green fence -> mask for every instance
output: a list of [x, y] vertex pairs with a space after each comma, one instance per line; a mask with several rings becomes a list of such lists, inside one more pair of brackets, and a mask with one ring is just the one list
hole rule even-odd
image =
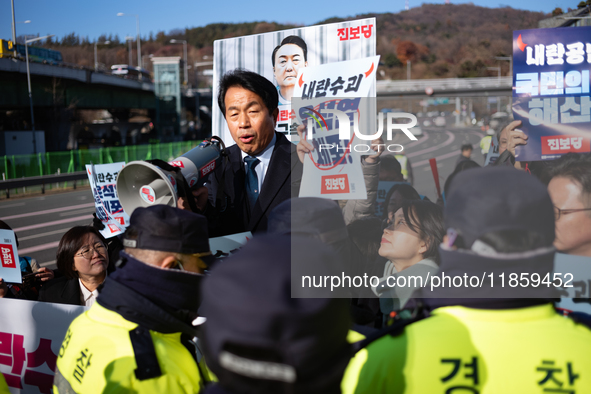
[[12, 155], [1, 157], [0, 164], [0, 171], [3, 175], [3, 179], [13, 179], [25, 177], [49, 175], [59, 173], [70, 173], [85, 170], [85, 164], [105, 164], [117, 162], [128, 162], [136, 160], [143, 160], [160, 159], [169, 161], [183, 154], [198, 145], [201, 141], [188, 141], [186, 142], [179, 142], [106, 148], [87, 150], [73, 150], [65, 152], [50, 152], [33, 155]]

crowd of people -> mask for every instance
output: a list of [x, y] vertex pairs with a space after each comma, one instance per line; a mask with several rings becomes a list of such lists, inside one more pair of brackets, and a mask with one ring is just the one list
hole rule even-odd
[[[0, 281], [0, 296], [90, 307], [71, 323], [58, 356], [54, 382], [54, 393], [140, 392], [145, 393], [414, 393], [591, 392], [591, 317], [575, 311], [557, 311], [557, 293], [530, 285], [511, 290], [489, 282], [481, 286], [422, 286], [441, 274], [481, 277], [523, 272], [552, 273], [556, 253], [591, 257], [591, 155], [571, 153], [543, 166], [515, 161], [515, 147], [528, 141], [514, 121], [500, 132], [500, 157], [494, 164], [483, 168], [469, 158], [473, 147], [467, 144], [437, 203], [419, 194], [405, 179], [399, 160], [378, 150], [362, 159], [368, 200], [335, 201], [317, 198], [296, 198], [302, 179], [302, 158], [315, 148], [304, 139], [296, 146], [274, 130], [278, 103], [278, 91], [272, 83], [255, 73], [237, 70], [221, 78], [218, 103], [235, 142], [206, 185], [181, 198], [194, 199], [198, 212], [161, 205], [135, 209], [125, 234], [115, 240], [105, 240], [99, 231], [100, 223], [72, 228], [59, 241], [56, 271], [40, 268], [26, 257], [21, 269], [39, 279], [16, 287]], [[228, 257], [215, 258], [210, 250], [209, 237], [251, 231], [254, 237]], [[377, 191], [380, 181], [393, 181], [378, 216]], [[342, 277], [342, 286], [316, 285], [315, 279]], [[346, 285], [345, 278], [378, 278], [362, 286]]]

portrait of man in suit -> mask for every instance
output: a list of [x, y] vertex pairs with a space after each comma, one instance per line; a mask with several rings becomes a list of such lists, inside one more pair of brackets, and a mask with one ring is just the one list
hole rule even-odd
[[274, 132], [278, 113], [278, 93], [272, 82], [260, 75], [246, 70], [236, 70], [226, 73], [219, 82], [218, 104], [225, 119], [235, 144], [226, 149], [226, 156], [207, 182], [207, 194], [203, 189], [196, 194], [197, 204], [208, 218], [212, 237], [248, 231], [254, 232], [264, 232], [267, 227], [267, 218], [272, 209], [282, 202], [298, 194], [302, 168], [295, 151], [295, 145], [291, 144], [283, 134]]
[[303, 39], [297, 36], [291, 35], [283, 39], [280, 45], [273, 50], [272, 57], [273, 73], [277, 84], [277, 88], [279, 95], [279, 102], [281, 105], [290, 104], [292, 99], [293, 94], [299, 69], [308, 66], [307, 56], [308, 52], [307, 45]]

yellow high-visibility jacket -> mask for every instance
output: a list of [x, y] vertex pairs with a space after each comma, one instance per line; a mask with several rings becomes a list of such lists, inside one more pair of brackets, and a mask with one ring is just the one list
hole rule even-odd
[[2, 373], [0, 373], [0, 394], [10, 394], [10, 392], [8, 386]]
[[557, 313], [550, 303], [526, 308], [495, 310], [474, 309], [458, 306], [441, 307], [432, 311], [432, 316], [407, 326], [401, 334], [396, 336], [387, 335], [373, 342], [354, 357], [347, 370], [342, 384], [343, 394], [449, 393], [454, 394], [477, 393], [481, 394], [554, 392], [583, 394], [591, 392], [591, 329]]
[[78, 393], [90, 394], [95, 393], [198, 393], [203, 387], [203, 379], [209, 380], [207, 369], [202, 365], [200, 370], [190, 351], [181, 343], [181, 333], [165, 334], [141, 328], [136, 324], [125, 319], [120, 315], [95, 303], [89, 310], [75, 319], [70, 326], [59, 352], [53, 389], [55, 394]]

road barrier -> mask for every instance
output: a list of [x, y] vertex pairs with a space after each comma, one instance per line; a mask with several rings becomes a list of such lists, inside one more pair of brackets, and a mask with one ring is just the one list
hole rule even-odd
[[51, 185], [63, 182], [66, 187], [68, 182], [73, 181], [76, 188], [76, 181], [87, 179], [85, 173], [85, 164], [105, 164], [123, 161], [127, 163], [136, 160], [147, 160], [156, 159], [171, 160], [183, 154], [198, 145], [202, 141], [187, 141], [185, 142], [178, 142], [117, 147], [110, 147], [88, 150], [74, 150], [63, 152], [50, 152], [27, 155], [9, 155], [0, 157], [0, 172], [2, 176], [0, 183], [0, 190], [6, 190], [7, 197], [11, 196], [9, 190], [14, 189], [18, 194], [18, 188], [23, 187], [23, 191], [30, 186], [41, 185], [41, 192], [45, 193], [45, 185]]

